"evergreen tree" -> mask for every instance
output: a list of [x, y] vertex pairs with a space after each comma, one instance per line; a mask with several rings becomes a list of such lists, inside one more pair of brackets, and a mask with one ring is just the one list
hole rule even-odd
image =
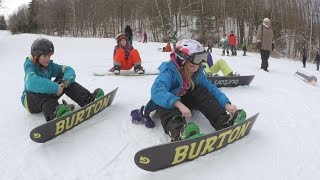
[[6, 30], [7, 28], [7, 26], [4, 16], [0, 16], [0, 30]]
[[34, 33], [37, 33], [38, 31], [37, 14], [38, 16], [38, 4], [39, 6], [38, 0], [33, 0], [29, 3], [28, 8], [28, 26], [30, 31]]

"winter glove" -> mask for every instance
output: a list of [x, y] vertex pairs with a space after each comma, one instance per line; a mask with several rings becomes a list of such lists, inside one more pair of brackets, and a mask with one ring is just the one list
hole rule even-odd
[[273, 42], [272, 45], [272, 51], [273, 51], [275, 46]]
[[59, 96], [63, 93], [64, 85], [62, 84], [58, 84], [58, 90], [56, 94], [58, 96]]
[[261, 42], [258, 42], [256, 46], [257, 49], [260, 49], [261, 47]]
[[68, 88], [69, 86], [69, 81], [67, 80], [63, 80], [62, 83], [64, 88]]

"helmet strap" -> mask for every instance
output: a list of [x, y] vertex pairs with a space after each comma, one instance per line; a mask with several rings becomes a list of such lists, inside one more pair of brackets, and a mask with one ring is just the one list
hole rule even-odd
[[33, 56], [32, 59], [33, 57], [33, 62], [34, 64], [38, 64], [39, 60], [39, 56]]

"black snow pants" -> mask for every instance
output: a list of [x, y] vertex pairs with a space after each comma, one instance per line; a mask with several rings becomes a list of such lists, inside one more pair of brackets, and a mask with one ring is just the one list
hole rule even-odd
[[30, 112], [31, 113], [38, 113], [43, 112], [44, 115], [46, 119], [46, 121], [49, 121], [55, 118], [54, 112], [57, 106], [59, 105], [58, 100], [63, 94], [65, 94], [78, 104], [81, 108], [82, 107], [89, 103], [94, 99], [92, 95], [87, 89], [83, 87], [79, 84], [75, 82], [69, 85], [69, 87], [64, 89], [62, 95], [60, 96], [49, 94], [44, 94], [29, 92], [27, 92], [27, 105]]
[[[211, 95], [207, 89], [200, 86], [196, 86], [194, 90], [189, 90], [185, 95], [181, 97], [181, 102], [191, 110], [199, 110], [209, 121], [212, 126], [217, 130], [225, 128], [224, 121], [227, 121], [229, 116], [227, 114], [224, 108], [220, 106], [216, 98]], [[160, 117], [162, 125], [166, 134], [170, 131], [172, 135], [177, 133], [172, 133], [172, 131], [179, 131], [186, 122], [187, 121], [181, 122], [172, 121], [173, 117], [177, 115], [181, 115], [181, 112], [176, 108], [172, 109], [168, 109], [158, 106], [156, 110]]]

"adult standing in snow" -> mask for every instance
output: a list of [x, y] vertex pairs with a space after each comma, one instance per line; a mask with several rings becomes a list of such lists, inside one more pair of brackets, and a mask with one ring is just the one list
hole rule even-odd
[[229, 99], [213, 84], [207, 79], [203, 72], [202, 62], [207, 61], [208, 53], [198, 41], [191, 39], [184, 39], [176, 43], [176, 49], [170, 55], [171, 60], [167, 62], [163, 62], [158, 69], [160, 72], [153, 84], [151, 90], [151, 99], [144, 110], [150, 112], [154, 110], [158, 113], [163, 127], [166, 134], [170, 136], [172, 141], [176, 141], [201, 136], [200, 131], [198, 126], [194, 123], [187, 123], [185, 118], [191, 118], [192, 114], [191, 110], [196, 109], [202, 112], [216, 130], [218, 130], [229, 127], [236, 123], [242, 122], [246, 116], [244, 110], [237, 110], [236, 106], [231, 104]]
[[270, 58], [270, 53], [274, 48], [274, 36], [273, 32], [269, 18], [264, 18], [263, 23], [263, 25], [261, 25], [258, 27], [257, 38], [257, 48], [260, 49], [261, 59], [262, 60], [261, 67], [264, 71], [268, 72], [268, 66], [269, 68], [268, 62], [269, 56]]
[[315, 60], [317, 69], [315, 70], [319, 71], [320, 58], [319, 51], [316, 51], [316, 56]]
[[303, 46], [302, 54], [302, 58], [303, 68], [307, 67], [306, 66], [306, 61], [308, 57], [308, 51], [306, 47], [307, 46]]
[[132, 46], [133, 44], [132, 43], [133, 37], [133, 33], [131, 27], [128, 25], [126, 25], [125, 29], [125, 33], [127, 40], [127, 42], [131, 44]]
[[228, 41], [229, 45], [232, 55], [232, 56], [236, 56], [237, 55], [236, 48], [237, 44], [237, 40], [235, 35], [232, 30], [230, 34], [228, 37]]
[[114, 63], [113, 72], [115, 75], [119, 75], [121, 69], [125, 70], [129, 70], [133, 67], [134, 67], [134, 71], [138, 74], [144, 74], [144, 70], [142, 66], [141, 65], [141, 59], [138, 51], [129, 43], [127, 43], [126, 36], [124, 33], [119, 33], [116, 37], [117, 44], [114, 49], [114, 53], [113, 57]]
[[[54, 51], [53, 43], [49, 40], [44, 38], [39, 38], [34, 41], [31, 47], [31, 57], [27, 57], [24, 63], [24, 69], [25, 73], [24, 82], [24, 90], [21, 99], [22, 103], [26, 110], [32, 113], [43, 113], [47, 121], [63, 116], [69, 113], [73, 110], [74, 106], [66, 104], [59, 104], [58, 100], [64, 93], [73, 100], [80, 106], [82, 107], [103, 96], [104, 94], [103, 90], [99, 88], [92, 93], [91, 93], [75, 81], [76, 73], [70, 66], [60, 65], [53, 62], [50, 58]], [[53, 81], [50, 81], [53, 77], [57, 78]]]

